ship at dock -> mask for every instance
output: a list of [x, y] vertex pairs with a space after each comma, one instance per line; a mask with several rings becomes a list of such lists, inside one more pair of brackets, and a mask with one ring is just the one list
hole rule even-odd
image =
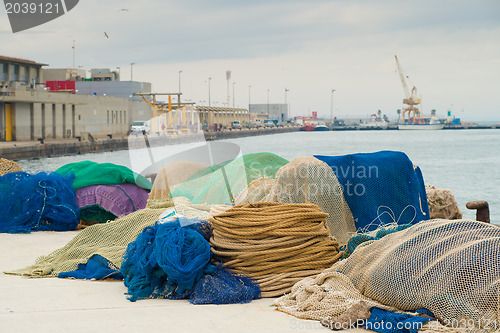
[[[398, 125], [398, 130], [440, 130], [444, 128], [444, 124], [439, 121], [435, 114], [435, 109], [428, 119], [421, 117], [421, 113], [418, 107], [421, 103], [421, 99], [417, 97], [417, 88], [413, 86], [410, 93], [406, 80], [407, 76], [404, 75], [396, 54], [395, 57], [396, 63], [406, 98], [403, 99], [403, 104], [408, 105], [403, 110], [402, 114], [403, 118], [403, 123]], [[408, 119], [406, 119], [406, 115], [408, 115]]]

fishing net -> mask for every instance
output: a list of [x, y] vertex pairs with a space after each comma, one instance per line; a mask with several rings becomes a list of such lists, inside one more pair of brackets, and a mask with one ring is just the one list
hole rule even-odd
[[116, 219], [116, 217], [121, 217], [138, 210], [145, 208], [147, 203], [148, 191], [133, 184], [124, 183], [115, 185], [94, 185], [81, 188], [76, 191], [77, 203], [80, 208], [81, 218], [88, 221], [95, 221], [101, 223]]
[[19, 164], [17, 162], [9, 160], [4, 158], [0, 158], [0, 176], [4, 175], [7, 173], [20, 171], [24, 171], [23, 170]]
[[329, 165], [332, 169], [341, 185], [344, 196], [352, 212], [357, 232], [364, 232], [376, 229], [381, 226], [391, 223], [403, 224], [410, 223], [416, 223], [420, 221], [429, 219], [429, 212], [423, 178], [419, 168], [415, 167], [406, 154], [394, 151], [381, 151], [373, 153], [365, 153], [337, 156], [314, 156]]
[[376, 153], [335, 156], [298, 157], [280, 169], [277, 173], [275, 181], [268, 194], [262, 201], [290, 203], [299, 203], [310, 202], [319, 206], [322, 211], [328, 213], [327, 224], [333, 236], [338, 240], [340, 244], [345, 245], [351, 236], [356, 233], [363, 233], [388, 224], [398, 224], [415, 223], [424, 219], [429, 216], [422, 176], [418, 168], [414, 168], [412, 163], [404, 153], [385, 151]]
[[235, 159], [210, 166], [199, 170], [190, 176], [186, 181], [181, 184], [171, 187], [171, 196], [176, 197], [181, 196], [186, 197], [194, 203], [219, 204], [226, 204], [234, 202], [234, 198], [240, 194], [251, 182], [261, 177], [274, 178], [278, 169], [287, 163], [288, 161], [276, 155], [269, 153], [257, 153], [244, 155]]
[[252, 279], [242, 275], [234, 273], [230, 270], [222, 265], [218, 265], [216, 269], [212, 274], [204, 275], [196, 284], [192, 293], [189, 298], [191, 304], [224, 304], [247, 303], [260, 297], [261, 292], [259, 286]]
[[[498, 331], [499, 315], [499, 292], [500, 274], [498, 253], [500, 249], [500, 227], [475, 221], [457, 220], [432, 220], [421, 222], [406, 229], [360, 245], [349, 258], [337, 263], [322, 273], [345, 275], [356, 289], [365, 297], [384, 305], [406, 311], [424, 308], [429, 310], [445, 325], [473, 332], [491, 332]], [[284, 297], [276, 302], [280, 310], [300, 315], [304, 314], [300, 303], [305, 299], [310, 299], [310, 308], [323, 306], [305, 290], [300, 289], [298, 284], [293, 298]], [[327, 298], [334, 299], [338, 288], [332, 286], [323, 290]], [[321, 281], [316, 281], [316, 285], [324, 287]], [[340, 306], [334, 300], [334, 307]]]
[[98, 163], [90, 161], [80, 161], [82, 162], [69, 163], [59, 168], [54, 172], [64, 175], [74, 174], [73, 186], [76, 190], [87, 186], [96, 185], [110, 185], [127, 183], [134, 184], [145, 189], [150, 190], [152, 186], [151, 182], [143, 176], [124, 166], [111, 163]]
[[452, 192], [448, 190], [440, 189], [436, 188], [433, 186], [426, 186], [426, 191], [430, 214], [430, 218], [435, 219], [439, 218], [446, 219], [462, 219], [462, 214], [457, 204], [454, 196]]
[[339, 259], [343, 253], [339, 251], [338, 243], [331, 237], [325, 219], [328, 214], [321, 212], [317, 205], [309, 204], [254, 203], [236, 206], [209, 219], [213, 228], [213, 235], [210, 241], [213, 253], [223, 260], [224, 265], [237, 272], [249, 275], [258, 283], [262, 292], [262, 297], [273, 297], [282, 295], [290, 290], [293, 284], [305, 277], [319, 273], [322, 269], [329, 267]]
[[209, 264], [211, 257], [210, 245], [202, 233], [206, 228], [206, 221], [175, 218], [173, 220], [161, 221], [152, 226], [146, 227], [137, 237], [134, 241], [129, 244], [123, 257], [123, 262], [120, 270], [124, 277], [124, 283], [128, 290], [129, 300], [134, 301], [147, 298], [170, 298], [175, 299], [186, 298], [193, 289], [195, 284], [204, 274], [215, 270], [215, 266]]
[[149, 199], [166, 199], [170, 198], [170, 186], [174, 186], [184, 182], [191, 175], [202, 168], [209, 166], [205, 163], [183, 160], [179, 160], [167, 164], [157, 173], [151, 190], [149, 195]]
[[313, 203], [318, 206], [324, 212], [328, 214], [326, 218], [327, 224], [330, 231], [340, 244], [346, 244], [351, 235], [356, 231], [353, 215], [345, 199], [340, 185], [332, 169], [324, 162], [314, 157], [305, 156], [294, 159], [279, 170], [276, 175], [275, 183], [268, 194], [262, 201], [288, 203]]
[[86, 263], [91, 256], [97, 254], [107, 259], [114, 265], [119, 268], [122, 262], [122, 256], [128, 244], [133, 241], [144, 228], [155, 224], [161, 214], [168, 208], [175, 207], [177, 213], [188, 218], [208, 219], [210, 206], [192, 205], [186, 198], [177, 198], [172, 200], [155, 202], [153, 207], [137, 211], [109, 223], [92, 225], [79, 232], [71, 241], [61, 248], [45, 256], [41, 256], [34, 264], [25, 268], [6, 273], [34, 277], [53, 277], [62, 272], [76, 271], [78, 264]]
[[258, 178], [249, 184], [247, 188], [242, 192], [240, 194], [235, 200], [235, 204], [237, 205], [264, 201], [265, 197], [271, 190], [275, 183], [275, 179], [263, 178]]
[[56, 173], [48, 173], [42, 172], [35, 174], [31, 174], [24, 172], [11, 172], [0, 177], [0, 232], [17, 233], [28, 233], [32, 231], [63, 231], [74, 230], [78, 224], [79, 213], [74, 190], [71, 185], [71, 180]]

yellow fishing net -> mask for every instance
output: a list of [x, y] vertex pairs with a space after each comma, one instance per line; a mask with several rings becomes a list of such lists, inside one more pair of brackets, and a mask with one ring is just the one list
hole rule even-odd
[[34, 264], [25, 268], [5, 273], [33, 277], [51, 277], [56, 276], [61, 272], [76, 271], [78, 264], [87, 262], [88, 258], [95, 254], [99, 254], [113, 263], [117, 267], [121, 267], [122, 256], [128, 244], [133, 241], [144, 228], [153, 224], [157, 221], [160, 214], [164, 212], [166, 208], [175, 207], [176, 212], [181, 215], [190, 218], [208, 219], [210, 206], [202, 205], [192, 205], [186, 198], [175, 198], [177, 199], [149, 201], [150, 208], [137, 211], [126, 216], [105, 224], [97, 224], [84, 229], [68, 243], [61, 248], [45, 256], [41, 256]]
[[23, 171], [23, 170], [18, 163], [4, 158], [0, 158], [0, 176], [11, 172]]

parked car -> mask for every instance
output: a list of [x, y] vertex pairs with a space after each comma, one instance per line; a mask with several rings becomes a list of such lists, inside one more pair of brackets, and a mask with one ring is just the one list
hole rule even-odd
[[273, 120], [274, 119], [268, 119], [264, 120], [264, 126], [267, 127], [275, 127], [276, 125]]
[[149, 134], [150, 130], [149, 122], [147, 121], [134, 121], [132, 124], [130, 132], [132, 133], [130, 134]]
[[241, 131], [242, 127], [241, 122], [239, 121], [233, 121], [231, 124], [231, 128], [234, 129], [240, 129]]

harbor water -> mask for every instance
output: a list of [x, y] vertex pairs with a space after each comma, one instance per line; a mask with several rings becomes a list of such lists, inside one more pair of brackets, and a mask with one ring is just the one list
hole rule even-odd
[[[336, 155], [373, 152], [383, 150], [393, 150], [405, 152], [413, 162], [421, 168], [426, 184], [453, 191], [464, 218], [473, 219], [476, 211], [467, 210], [465, 206], [466, 202], [476, 200], [485, 200], [489, 202], [492, 223], [500, 224], [500, 131], [486, 129], [480, 130], [431, 131], [356, 131], [334, 132], [298, 132], [231, 139], [226, 141], [238, 144], [243, 154], [262, 152], [270, 152], [290, 160], [299, 156], [314, 155]], [[134, 154], [127, 151], [115, 151], [102, 153], [18, 161], [24, 170], [33, 172], [38, 171], [52, 171], [65, 164], [83, 160], [90, 160], [98, 162], [110, 162], [131, 167]], [[154, 149], [170, 150], [175, 148], [169, 146]]]

